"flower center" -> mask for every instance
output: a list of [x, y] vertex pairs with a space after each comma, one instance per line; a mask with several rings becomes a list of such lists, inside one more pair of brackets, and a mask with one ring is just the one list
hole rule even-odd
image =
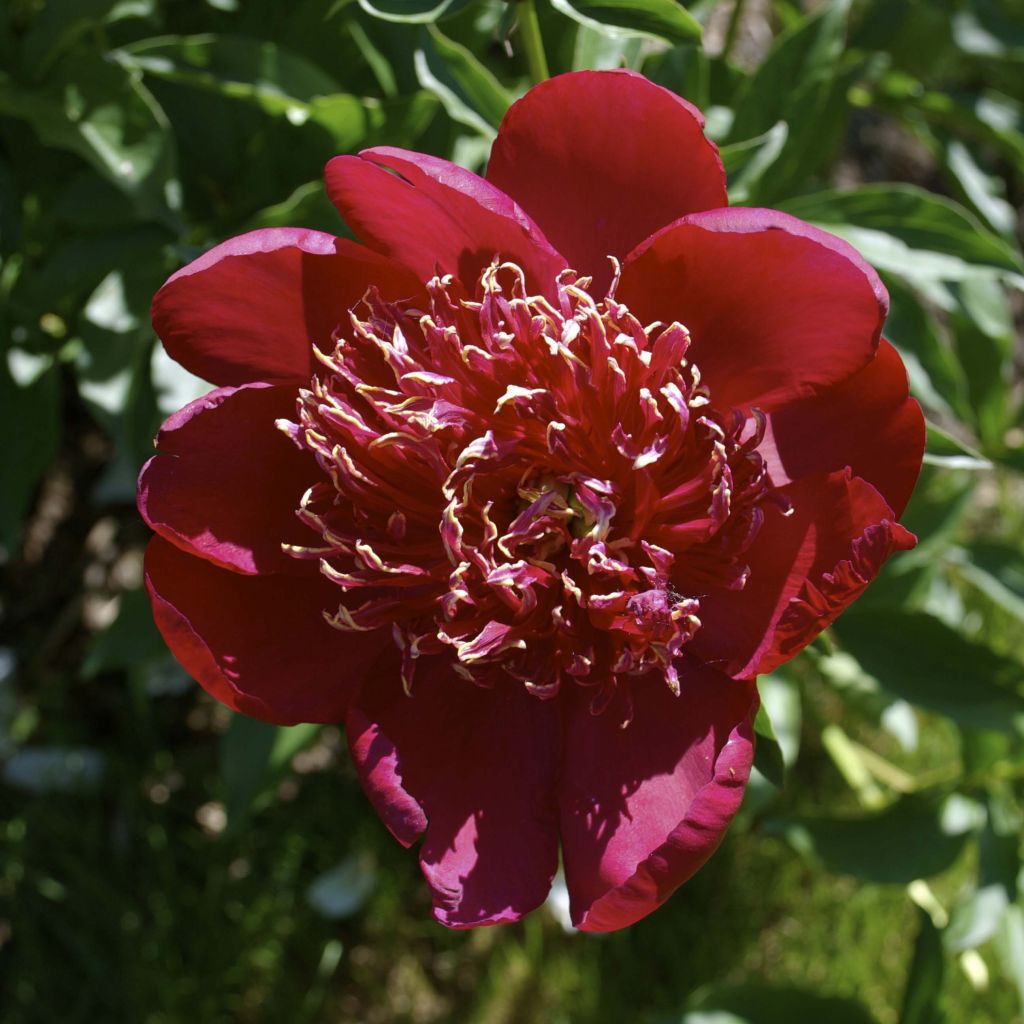
[[279, 424], [299, 446], [312, 452], [325, 476], [305, 494], [298, 514], [320, 537], [319, 543], [287, 549], [298, 558], [318, 558], [323, 575], [346, 590], [346, 600], [327, 619], [341, 631], [390, 627], [402, 654], [404, 684], [412, 687], [418, 657], [448, 653], [456, 672], [484, 686], [510, 675], [539, 697], [552, 697], [569, 681], [595, 688], [591, 707], [596, 713], [631, 679], [656, 671], [677, 693], [684, 649], [701, 627], [701, 597], [718, 588], [743, 588], [748, 572], [742, 557], [760, 526], [771, 488], [758, 447], [765, 427], [761, 413], [717, 409], [687, 353], [691, 336], [681, 323], [643, 325], [614, 297], [617, 274], [607, 297], [594, 299], [589, 280], [567, 270], [558, 277], [555, 301], [528, 294], [520, 267], [494, 263], [482, 275], [475, 300], [450, 276], [428, 282], [429, 311], [384, 301], [373, 289], [350, 314], [351, 330], [339, 331], [333, 353], [316, 353], [324, 368], [299, 395], [297, 423]]

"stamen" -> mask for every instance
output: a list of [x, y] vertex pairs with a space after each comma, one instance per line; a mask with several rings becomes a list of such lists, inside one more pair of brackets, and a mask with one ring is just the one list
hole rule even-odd
[[750, 569], [741, 561], [772, 505], [784, 513], [789, 507], [773, 490], [758, 449], [766, 427], [760, 411], [719, 410], [689, 356], [691, 336], [681, 322], [641, 324], [614, 296], [621, 270], [613, 260], [613, 282], [603, 299], [589, 293], [591, 280], [567, 269], [558, 276], [554, 301], [527, 293], [526, 275], [516, 264], [496, 261], [483, 272], [474, 299], [449, 275], [428, 281], [429, 310], [384, 301], [373, 288], [350, 314], [350, 329], [338, 335], [333, 352], [317, 352], [318, 374], [298, 396], [296, 421], [277, 424], [294, 443], [313, 454], [325, 478], [304, 495], [298, 518], [318, 535], [315, 543], [284, 547], [297, 558], [318, 558], [325, 579], [366, 598], [357, 608], [345, 601], [324, 617], [341, 631], [390, 628], [401, 655], [403, 686], [412, 690], [418, 658], [447, 653], [455, 673], [484, 687], [509, 678], [540, 699], [552, 699], [567, 684], [595, 687], [590, 710], [599, 714], [620, 694], [628, 710], [630, 687], [655, 677], [677, 695], [685, 685], [685, 648], [701, 628], [701, 595], [713, 589], [744, 587]]

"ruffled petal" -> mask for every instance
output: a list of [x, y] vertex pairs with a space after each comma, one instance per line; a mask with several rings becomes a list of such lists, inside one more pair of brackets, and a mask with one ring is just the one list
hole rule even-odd
[[497, 257], [518, 263], [526, 273], [531, 290], [552, 293], [555, 279], [565, 262], [515, 203], [485, 180], [446, 161], [396, 149], [370, 149], [357, 156], [337, 156], [329, 162], [324, 172], [329, 196], [353, 232], [371, 246], [405, 265], [423, 282], [438, 272], [454, 274], [470, 288], [474, 287], [481, 271]]
[[725, 177], [716, 147], [703, 135], [703, 119], [698, 110], [671, 92], [630, 71], [584, 72], [561, 75], [537, 85], [509, 109], [500, 127], [487, 170], [487, 178], [520, 203], [576, 271], [593, 276], [599, 290], [610, 282], [609, 254], [622, 259], [650, 234], [687, 214], [727, 205]]
[[658, 907], [707, 860], [720, 842], [742, 799], [753, 756], [752, 720], [758, 702], [753, 684], [733, 680], [708, 667], [693, 667], [681, 672], [681, 694], [675, 697], [664, 684], [648, 676], [633, 686], [633, 720], [623, 729], [613, 707], [594, 717], [585, 699], [574, 699], [567, 716], [564, 765], [559, 796], [564, 867], [574, 924], [586, 931], [610, 931], [632, 924]]
[[870, 484], [845, 470], [826, 475], [806, 477], [779, 490], [791, 502], [793, 511], [788, 517], [770, 508], [751, 550], [745, 555], [751, 571], [742, 591], [714, 591], [701, 598], [701, 628], [689, 647], [696, 655], [730, 675], [744, 678], [768, 671], [794, 656], [836, 618], [865, 588], [891, 554], [914, 547], [917, 539], [899, 524], [884, 499]]
[[347, 722], [349, 744], [364, 788], [386, 825], [406, 845], [426, 831], [419, 859], [434, 895], [435, 918], [447, 926], [458, 928], [515, 921], [544, 901], [557, 867], [557, 821], [554, 792], [559, 763], [560, 727], [556, 702], [541, 701], [517, 685], [500, 684], [489, 690], [456, 677], [447, 659], [435, 658], [417, 667], [411, 697], [404, 694], [395, 669], [394, 676], [367, 681]]
[[851, 467], [854, 475], [867, 480], [879, 491], [898, 518], [906, 507], [920, 471], [925, 442], [925, 421], [918, 402], [908, 396], [907, 373], [895, 348], [883, 339], [874, 359], [864, 369], [817, 397], [785, 405], [768, 417], [766, 436], [757, 450], [764, 456], [774, 484], [782, 485], [805, 476]]
[[396, 299], [420, 295], [422, 284], [403, 267], [353, 242], [321, 232], [294, 228], [254, 230], [218, 245], [170, 277], [152, 301], [153, 324], [169, 355], [195, 374], [217, 385], [237, 385], [249, 382], [304, 383], [311, 379], [314, 345], [330, 350], [332, 333], [339, 324], [348, 324], [347, 310], [358, 302], [372, 283], [388, 298]]
[[146, 584], [158, 629], [177, 660], [213, 697], [235, 710], [268, 722], [285, 725], [301, 722], [340, 722], [362, 679], [383, 651], [393, 646], [389, 632], [341, 634], [324, 621], [323, 611], [338, 608], [340, 590], [319, 577], [248, 576], [225, 570], [187, 554], [160, 537], [154, 537], [147, 548], [145, 563]]
[[682, 322], [694, 339], [688, 355], [699, 368], [718, 408], [758, 406], [767, 411], [787, 402], [814, 396], [865, 367], [875, 355], [888, 305], [887, 294], [876, 273], [846, 242], [778, 211], [736, 208], [693, 215], [676, 222], [639, 246], [624, 265], [618, 296], [641, 321]]
[[284, 573], [315, 574], [317, 563], [298, 560], [283, 553], [281, 543], [306, 544], [320, 540], [297, 520], [295, 513], [304, 492], [320, 475], [313, 456], [301, 451], [274, 426], [278, 417], [295, 417], [295, 390], [253, 383], [241, 388], [221, 388], [187, 405], [164, 422], [155, 442], [160, 452], [146, 463], [139, 477], [138, 504], [142, 516], [153, 530], [180, 548], [223, 567], [247, 574]]

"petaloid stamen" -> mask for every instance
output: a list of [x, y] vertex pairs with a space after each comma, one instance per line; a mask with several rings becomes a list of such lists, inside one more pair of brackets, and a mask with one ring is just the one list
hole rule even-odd
[[384, 301], [371, 289], [329, 353], [317, 353], [322, 369], [297, 399], [297, 422], [279, 424], [292, 441], [313, 454], [325, 476], [304, 496], [299, 516], [318, 536], [309, 547], [288, 547], [295, 557], [318, 558], [325, 578], [366, 598], [354, 606], [349, 600], [326, 617], [339, 630], [390, 629], [401, 654], [403, 685], [413, 688], [418, 658], [447, 654], [456, 673], [484, 687], [512, 678], [540, 699], [553, 699], [566, 684], [592, 687], [591, 710], [598, 714], [620, 692], [647, 676], [662, 679], [677, 694], [686, 670], [686, 647], [701, 629], [701, 596], [714, 588], [744, 587], [749, 570], [741, 559], [762, 524], [766, 499], [777, 502], [757, 447], [765, 432], [760, 411], [718, 410], [688, 355], [691, 338], [683, 324], [640, 323], [614, 296], [620, 269], [604, 299], [589, 294], [590, 280], [567, 270], [558, 276], [554, 300], [528, 294], [522, 268], [497, 261], [484, 271], [473, 299], [448, 275], [428, 281], [429, 310]]

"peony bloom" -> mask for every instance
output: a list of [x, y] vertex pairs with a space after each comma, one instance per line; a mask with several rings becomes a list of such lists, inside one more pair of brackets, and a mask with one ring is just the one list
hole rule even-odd
[[325, 171], [329, 194], [360, 243], [300, 229], [259, 230], [221, 244], [170, 278], [153, 301], [154, 325], [170, 355], [217, 388], [169, 418], [139, 479], [139, 509], [156, 534], [147, 553], [147, 581], [157, 624], [178, 660], [214, 696], [236, 710], [275, 723], [344, 721], [359, 779], [381, 818], [404, 845], [416, 841], [439, 921], [459, 928], [515, 920], [544, 900], [561, 855], [575, 922], [595, 932], [620, 928], [648, 914], [711, 855], [740, 804], [753, 756], [754, 677], [793, 657], [858, 596], [890, 555], [915, 543], [898, 523], [922, 461], [924, 425], [896, 351], [880, 337], [888, 297], [876, 274], [847, 243], [778, 211], [728, 208], [722, 165], [692, 106], [631, 72], [579, 73], [541, 83], [509, 110], [484, 179], [438, 158], [383, 147], [333, 159]]

